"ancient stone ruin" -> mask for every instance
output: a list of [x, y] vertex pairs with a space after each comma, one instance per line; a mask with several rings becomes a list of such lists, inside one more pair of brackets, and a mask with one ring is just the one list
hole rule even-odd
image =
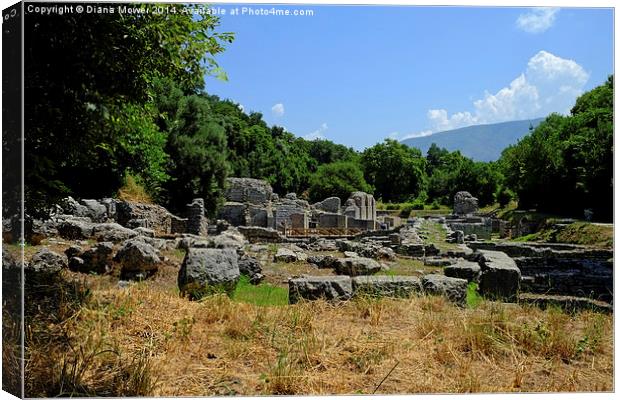
[[330, 197], [320, 202], [311, 205], [305, 200], [299, 199], [294, 192], [281, 197], [274, 193], [271, 187], [266, 181], [248, 178], [228, 178], [227, 183], [228, 187], [225, 193], [226, 201], [219, 211], [218, 218], [228, 221], [232, 226], [240, 226], [270, 228], [283, 232], [291, 230], [326, 229], [341, 229], [376, 230], [377, 226], [376, 202], [372, 195], [361, 192], [354, 192], [342, 207], [340, 197]]
[[455, 194], [454, 199], [454, 205], [453, 212], [455, 215], [462, 216], [470, 215], [476, 213], [478, 210], [478, 199], [474, 197], [468, 192], [464, 191], [460, 191]]
[[[563, 307], [583, 307], [610, 312], [613, 299], [613, 251], [564, 244], [511, 242], [488, 240], [498, 229], [492, 218], [478, 213], [477, 200], [467, 192], [457, 192], [453, 215], [410, 219], [406, 225], [379, 226], [374, 196], [354, 191], [344, 204], [335, 196], [311, 205], [291, 192], [280, 198], [266, 181], [244, 178], [229, 178], [225, 202], [219, 213], [220, 220], [210, 221], [206, 218], [203, 199], [194, 199], [187, 207], [184, 217], [175, 216], [160, 206], [109, 199], [76, 201], [68, 197], [51, 219], [33, 223], [34, 233], [40, 237], [73, 241], [62, 256], [42, 249], [25, 266], [27, 273], [44, 281], [64, 267], [79, 273], [108, 274], [117, 269], [122, 282], [147, 279], [156, 274], [165, 259], [163, 252], [181, 248], [187, 253], [178, 273], [179, 292], [194, 299], [216, 292], [232, 292], [242, 273], [255, 284], [264, 278], [262, 253], [271, 247], [270, 262], [302, 264], [320, 270], [329, 270], [328, 275], [308, 276], [292, 276], [288, 281], [290, 303], [318, 299], [345, 301], [356, 296], [406, 297], [425, 293], [442, 295], [459, 306], [465, 306], [469, 282], [477, 282], [479, 294], [489, 299], [505, 302], [524, 302], [542, 304], [558, 304]], [[422, 260], [424, 266], [441, 268], [442, 274], [421, 272], [418, 276], [378, 275], [399, 259]], [[429, 228], [422, 227], [426, 219], [447, 231], [445, 241], [452, 244], [449, 251], [428, 242]]]

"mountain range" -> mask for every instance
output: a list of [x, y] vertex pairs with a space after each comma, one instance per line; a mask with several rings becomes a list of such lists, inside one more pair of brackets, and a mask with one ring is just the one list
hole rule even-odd
[[477, 161], [495, 161], [501, 156], [501, 152], [508, 146], [516, 143], [544, 120], [543, 117], [529, 120], [511, 121], [493, 124], [475, 125], [457, 129], [435, 133], [427, 136], [406, 139], [401, 142], [407, 145], [420, 149], [424, 156], [433, 143], [440, 147], [453, 151], [460, 150], [461, 154]]

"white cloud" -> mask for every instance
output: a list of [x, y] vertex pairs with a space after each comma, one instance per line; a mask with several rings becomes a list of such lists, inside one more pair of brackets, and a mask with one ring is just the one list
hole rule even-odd
[[428, 136], [428, 134], [478, 124], [485, 124], [532, 118], [542, 117], [554, 112], [567, 114], [579, 95], [583, 93], [583, 89], [589, 78], [589, 73], [573, 60], [564, 59], [545, 51], [540, 51], [530, 59], [525, 70], [507, 86], [492, 94], [486, 91], [483, 98], [473, 101], [474, 112], [467, 111], [459, 112], [450, 115], [446, 109], [430, 109], [427, 114], [430, 125], [430, 130], [410, 134], [406, 137]]
[[520, 14], [516, 22], [517, 27], [526, 32], [531, 33], [542, 33], [554, 25], [556, 15], [559, 10], [558, 8], [540, 7], [531, 9], [526, 13]]
[[281, 103], [277, 103], [271, 108], [272, 114], [276, 117], [281, 117], [283, 116], [285, 112], [284, 105]]
[[403, 136], [402, 140], [408, 139], [410, 138], [414, 138], [428, 136], [434, 133], [434, 131], [432, 130], [426, 130], [418, 132], [408, 134], [404, 136]]
[[324, 121], [318, 129], [308, 134], [303, 136], [304, 139], [309, 140], [325, 139], [325, 133], [328, 129], [328, 125]]
[[238, 108], [243, 112], [245, 112], [245, 108], [242, 104], [238, 104]]

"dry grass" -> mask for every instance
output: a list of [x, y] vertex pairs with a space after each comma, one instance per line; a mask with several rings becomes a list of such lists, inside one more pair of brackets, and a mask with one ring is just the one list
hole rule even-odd
[[153, 202], [151, 197], [146, 191], [144, 187], [133, 175], [128, 175], [125, 177], [125, 181], [123, 185], [119, 190], [118, 195], [118, 199], [132, 202], [149, 203]]
[[71, 394], [175, 396], [294, 394], [372, 394], [385, 377], [377, 393], [432, 393], [546, 391], [613, 391], [612, 316], [585, 312], [572, 316], [555, 309], [541, 310], [536, 308], [485, 302], [475, 309], [459, 309], [439, 297], [419, 297], [398, 300], [362, 298], [345, 303], [307, 302], [289, 306], [263, 307], [234, 301], [224, 295], [217, 295], [196, 303], [180, 298], [175, 290], [176, 270], [171, 267], [162, 271], [152, 280], [118, 290], [107, 277], [88, 276], [91, 296], [52, 321], [32, 325], [29, 337], [28, 396]]

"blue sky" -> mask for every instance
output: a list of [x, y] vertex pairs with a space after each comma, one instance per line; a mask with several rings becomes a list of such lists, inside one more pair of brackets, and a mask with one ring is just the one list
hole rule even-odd
[[[278, 16], [222, 15], [220, 30], [236, 32], [236, 39], [217, 59], [230, 78], [224, 83], [208, 76], [205, 81], [207, 92], [231, 99], [243, 106], [244, 110], [261, 112], [269, 124], [278, 125], [301, 137], [322, 137], [360, 150], [390, 137], [401, 139], [469, 125], [539, 117], [552, 112], [568, 112], [577, 95], [602, 83], [613, 70], [613, 14], [611, 9], [539, 9], [519, 8], [376, 6], [274, 6], [279, 9], [313, 10], [314, 16]], [[273, 6], [244, 4], [237, 7], [271, 8]], [[235, 5], [218, 5], [228, 11]]]

